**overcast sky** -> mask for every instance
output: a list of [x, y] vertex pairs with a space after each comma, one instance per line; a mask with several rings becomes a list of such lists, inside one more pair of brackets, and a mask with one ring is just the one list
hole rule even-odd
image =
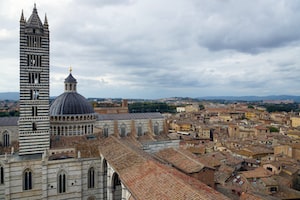
[[42, 23], [47, 13], [50, 32], [50, 96], [56, 96], [62, 93], [64, 89], [64, 79], [69, 75], [69, 67], [72, 66], [72, 73], [78, 82], [78, 92], [86, 97], [152, 98], [173, 97], [233, 96], [256, 95], [260, 96], [285, 94], [292, 95], [300, 95], [300, 1], [294, 0], [182, 0], [55, 0], [48, 1], [35, 0], [0, 0], [0, 92], [19, 91], [19, 21], [22, 10], [26, 19], [30, 17], [35, 1]]

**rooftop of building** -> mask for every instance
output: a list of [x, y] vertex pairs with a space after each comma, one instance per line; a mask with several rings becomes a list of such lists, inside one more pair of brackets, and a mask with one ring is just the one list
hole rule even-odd
[[18, 124], [19, 117], [0, 117], [0, 126], [17, 126]]
[[125, 120], [142, 119], [162, 119], [164, 118], [162, 114], [158, 112], [154, 112], [156, 113], [128, 113], [110, 114], [98, 114], [98, 119], [96, 119], [100, 121], [105, 120]]
[[164, 149], [156, 153], [157, 156], [170, 164], [171, 164], [178, 169], [186, 173], [195, 173], [201, 171], [206, 166], [198, 161], [196, 156], [191, 153], [187, 151], [182, 149], [168, 148], [169, 149]]
[[[114, 137], [110, 137], [105, 139], [99, 147], [101, 153], [119, 175], [122, 182], [129, 190], [135, 199], [150, 199], [192, 199], [228, 199], [228, 198], [197, 180], [182, 173], [166, 165], [159, 163], [153, 159], [140, 154], [136, 151], [128, 146], [123, 144], [122, 141]], [[144, 185], [147, 187], [140, 187]]]
[[93, 108], [91, 104], [87, 101], [85, 97], [76, 92], [65, 92], [60, 95], [51, 103], [49, 112], [51, 117], [52, 116], [71, 115], [76, 115], [91, 114], [95, 113]]

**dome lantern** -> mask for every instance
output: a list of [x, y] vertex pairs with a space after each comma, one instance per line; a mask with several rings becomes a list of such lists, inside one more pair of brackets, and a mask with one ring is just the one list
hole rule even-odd
[[65, 92], [76, 92], [76, 89], [77, 81], [72, 75], [72, 69], [70, 66], [70, 73], [68, 77], [66, 78], [64, 84], [65, 82]]

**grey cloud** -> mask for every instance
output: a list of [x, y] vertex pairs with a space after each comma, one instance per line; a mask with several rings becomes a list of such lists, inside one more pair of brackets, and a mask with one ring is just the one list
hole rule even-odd
[[223, 1], [224, 8], [213, 10], [212, 13], [207, 13], [207, 19], [204, 27], [199, 27], [199, 29], [205, 29], [200, 31], [198, 38], [199, 45], [202, 45], [213, 51], [228, 49], [234, 49], [238, 51], [253, 53], [256, 53], [268, 48], [278, 47], [286, 45], [294, 41], [299, 41], [300, 37], [300, 27], [297, 25], [300, 19], [299, 11], [295, 10], [295, 6], [299, 7], [300, 3], [295, 1], [291, 1], [292, 3], [288, 1], [280, 1], [275, 4], [269, 1], [253, 1], [249, 2], [239, 1], [230, 1], [225, 4]]
[[[286, 91], [288, 86], [293, 91], [300, 91], [297, 87], [300, 61], [299, 57], [300, 45], [299, 9], [300, 5], [299, 1], [269, 0], [261, 1], [205, 0], [201, 1], [169, 0], [162, 1], [158, 0], [144, 1], [118, 0], [58, 1], [54, 0], [50, 2], [37, 3], [39, 15], [43, 19], [45, 9], [49, 20], [51, 43], [50, 47], [51, 53], [51, 90], [59, 94], [63, 89], [63, 80], [68, 74], [69, 65], [73, 66], [73, 73], [79, 82], [79, 87], [84, 95], [90, 96], [98, 93], [102, 96], [133, 96], [137, 97], [164, 96], [200, 96], [211, 95], [258, 94], [274, 93], [279, 94]], [[18, 67], [18, 62], [13, 66], [2, 57], [18, 60], [18, 22], [22, 8], [9, 1], [3, 1], [1, 5], [17, 10], [15, 16], [1, 15], [0, 22], [5, 29], [14, 31], [15, 36], [0, 42], [1, 47], [0, 64], [2, 66]], [[30, 9], [24, 8], [24, 14], [29, 18], [33, 4]], [[19, 77], [9, 77], [16, 82]], [[121, 83], [119, 85], [110, 83]]]

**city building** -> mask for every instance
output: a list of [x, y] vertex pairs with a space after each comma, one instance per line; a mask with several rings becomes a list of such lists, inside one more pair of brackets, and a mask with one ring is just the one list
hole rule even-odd
[[172, 167], [161, 162], [154, 156], [146, 151], [159, 151], [165, 146], [178, 147], [178, 140], [170, 141], [166, 136], [167, 131], [164, 117], [159, 113], [128, 113], [100, 114], [95, 112], [93, 108], [86, 99], [77, 92], [77, 81], [70, 72], [64, 83], [65, 87], [64, 93], [59, 96], [49, 106], [49, 30], [47, 16], [42, 24], [35, 4], [30, 17], [26, 20], [22, 11], [20, 23], [20, 118], [0, 118], [1, 145], [0, 166], [0, 199], [82, 199], [86, 200], [107, 199], [119, 200], [124, 199], [136, 200], [141, 199], [224, 199], [228, 198], [195, 178], [189, 176]]

